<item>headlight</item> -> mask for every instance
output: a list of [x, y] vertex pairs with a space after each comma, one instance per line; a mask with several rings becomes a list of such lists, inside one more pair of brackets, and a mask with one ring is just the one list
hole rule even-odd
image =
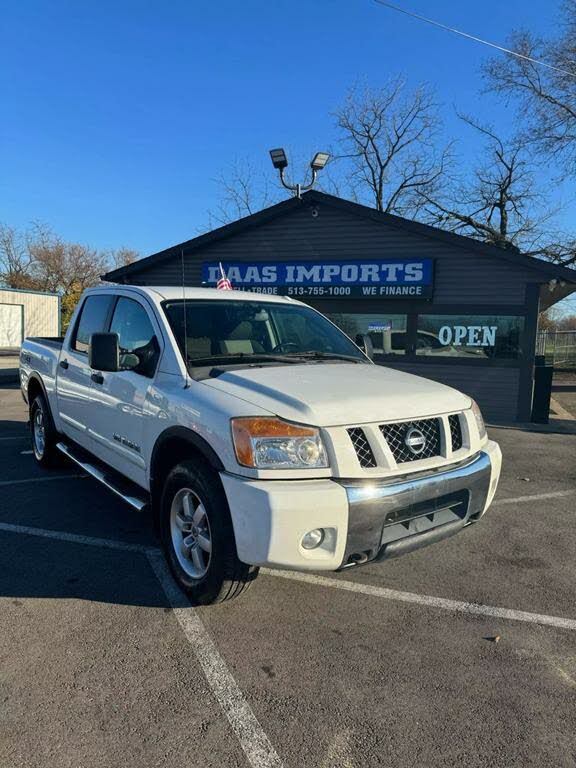
[[472, 400], [472, 412], [475, 418], [481, 440], [487, 436], [486, 429], [483, 417], [480, 409], [476, 401]]
[[328, 463], [326, 453], [318, 429], [287, 422], [277, 418], [249, 417], [231, 419], [233, 441], [237, 459], [241, 465], [257, 468], [272, 469], [328, 468]]

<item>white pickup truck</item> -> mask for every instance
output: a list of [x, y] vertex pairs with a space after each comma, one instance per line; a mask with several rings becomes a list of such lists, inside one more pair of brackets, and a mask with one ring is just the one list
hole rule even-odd
[[374, 364], [369, 357], [369, 339], [351, 340], [323, 315], [294, 299], [243, 292], [194, 288], [107, 286], [85, 291], [64, 339], [28, 338], [21, 347], [21, 392], [29, 405], [33, 452], [40, 465], [51, 466], [64, 454], [139, 510], [150, 507], [174, 577], [195, 602], [206, 604], [237, 596], [255, 578], [259, 566], [304, 570], [339, 570], [400, 555], [453, 534], [481, 518], [492, 501], [500, 475], [501, 455], [498, 445], [488, 439], [479, 407], [469, 397], [447, 386]]

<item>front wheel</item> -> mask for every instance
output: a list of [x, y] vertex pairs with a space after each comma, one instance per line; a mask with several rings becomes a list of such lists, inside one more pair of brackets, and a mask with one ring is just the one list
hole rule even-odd
[[198, 461], [186, 461], [176, 466], [167, 477], [161, 499], [160, 520], [161, 535], [166, 557], [173, 573], [180, 586], [196, 604], [208, 604], [220, 602], [237, 597], [244, 592], [257, 575], [258, 569], [243, 563], [237, 557], [233, 528], [226, 497], [217, 474], [205, 463]]

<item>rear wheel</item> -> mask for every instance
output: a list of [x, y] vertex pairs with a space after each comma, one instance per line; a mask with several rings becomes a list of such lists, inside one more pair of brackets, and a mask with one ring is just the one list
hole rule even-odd
[[166, 556], [172, 571], [180, 586], [196, 604], [208, 604], [220, 602], [237, 597], [244, 592], [257, 575], [258, 569], [240, 562], [237, 556], [233, 529], [226, 497], [217, 474], [206, 464], [200, 461], [186, 461], [176, 466], [167, 477], [161, 499], [161, 535]]
[[56, 447], [57, 439], [57, 434], [53, 424], [50, 412], [44, 396], [39, 394], [34, 399], [30, 408], [30, 422], [32, 441], [33, 454], [37, 462], [44, 467], [52, 467], [57, 465], [61, 459], [61, 455]]

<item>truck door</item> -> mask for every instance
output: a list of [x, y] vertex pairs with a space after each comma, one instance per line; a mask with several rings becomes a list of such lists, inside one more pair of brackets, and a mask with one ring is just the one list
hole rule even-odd
[[115, 305], [110, 323], [109, 332], [118, 334], [120, 351], [120, 370], [116, 372], [93, 372], [92, 383], [93, 416], [89, 425], [96, 455], [119, 472], [145, 487], [146, 481], [146, 467], [143, 449], [145, 406], [147, 395], [157, 367], [160, 355], [160, 332], [146, 306], [139, 299], [120, 296]]
[[88, 363], [88, 350], [92, 333], [104, 331], [106, 327], [115, 297], [111, 294], [96, 293], [89, 295], [85, 298], [76, 321], [63, 346], [57, 370], [57, 403], [63, 431], [70, 438], [87, 449], [91, 446], [90, 438], [87, 432], [87, 424], [93, 407], [91, 402], [92, 372]]

